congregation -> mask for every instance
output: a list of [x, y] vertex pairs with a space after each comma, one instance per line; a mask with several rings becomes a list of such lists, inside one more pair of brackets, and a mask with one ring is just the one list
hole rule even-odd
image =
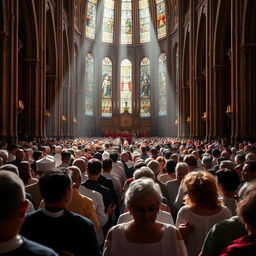
[[57, 139], [53, 138], [20, 142], [10, 145], [0, 140], [0, 255], [53, 255], [76, 256], [85, 255], [122, 256], [135, 255], [160, 256], [175, 255], [179, 256], [256, 255], [256, 144], [246, 141], [230, 145], [224, 138], [208, 142], [197, 140], [153, 137], [133, 138], [129, 141], [124, 138], [95, 137], [91, 138]]

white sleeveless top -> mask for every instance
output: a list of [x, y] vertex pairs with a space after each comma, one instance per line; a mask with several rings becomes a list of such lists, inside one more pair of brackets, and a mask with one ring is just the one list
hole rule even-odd
[[112, 230], [112, 241], [105, 241], [103, 256], [121, 256], [119, 255], [126, 256], [144, 256], [142, 255], [151, 256], [169, 256], [171, 251], [172, 256], [184, 255], [181, 250], [179, 243], [184, 241], [182, 240], [177, 241], [177, 236], [175, 227], [171, 225], [165, 224], [164, 225], [165, 230], [163, 236], [159, 242], [151, 243], [142, 243], [144, 244], [138, 243], [128, 242], [126, 238], [125, 233], [124, 224], [120, 224], [115, 226]]

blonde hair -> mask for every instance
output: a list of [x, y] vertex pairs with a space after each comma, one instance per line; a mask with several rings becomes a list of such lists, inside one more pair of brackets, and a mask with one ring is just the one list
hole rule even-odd
[[185, 204], [189, 205], [190, 206], [205, 206], [209, 208], [217, 208], [222, 205], [222, 203], [218, 198], [218, 194], [217, 189], [216, 180], [213, 175], [207, 172], [203, 171], [196, 171], [188, 174], [187, 174], [185, 178], [182, 186], [186, 194], [184, 198]]

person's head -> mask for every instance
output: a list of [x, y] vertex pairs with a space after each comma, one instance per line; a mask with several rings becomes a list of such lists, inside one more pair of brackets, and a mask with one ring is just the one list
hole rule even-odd
[[165, 170], [166, 168], [167, 173], [175, 173], [176, 162], [173, 160], [167, 160]]
[[88, 162], [88, 167], [87, 171], [89, 175], [93, 175], [95, 176], [100, 175], [100, 174], [102, 170], [102, 165], [101, 161], [95, 158], [91, 159]]
[[215, 159], [216, 158], [220, 157], [221, 153], [219, 149], [216, 148], [212, 150], [212, 155]]
[[110, 159], [112, 159], [113, 163], [116, 163], [118, 159], [118, 153], [112, 151], [110, 154]]
[[147, 146], [141, 146], [141, 153], [143, 154], [147, 154], [148, 149]]
[[179, 158], [177, 154], [172, 154], [170, 157], [170, 159], [174, 160], [177, 164], [178, 162], [178, 158]]
[[11, 144], [9, 150], [11, 154], [15, 155], [17, 150], [18, 150], [19, 147], [15, 144]]
[[0, 241], [6, 241], [18, 234], [21, 226], [25, 217], [26, 210], [28, 203], [25, 197], [25, 192], [24, 185], [21, 179], [15, 174], [11, 172], [2, 170], [0, 173], [0, 203], [1, 207], [0, 214]]
[[16, 153], [15, 156], [16, 154], [16, 159], [22, 161], [25, 159], [25, 153], [23, 149], [17, 149]]
[[156, 147], [152, 147], [150, 150], [151, 157], [154, 159], [156, 159], [158, 155], [158, 149]]
[[62, 148], [62, 146], [58, 145], [55, 147], [55, 153], [57, 154], [61, 154]]
[[215, 177], [211, 174], [205, 171], [195, 171], [197, 172], [192, 172], [187, 174], [185, 178], [182, 186], [186, 194], [184, 198], [185, 202], [185, 204], [192, 206], [203, 206], [211, 208], [216, 208], [220, 206], [221, 204], [220, 200], [218, 199], [218, 195], [216, 182]]
[[150, 178], [154, 180], [155, 178], [155, 176], [153, 172], [149, 167], [144, 166], [142, 167], [141, 168], [136, 170], [133, 174], [133, 176], [134, 180], [138, 179], [142, 177], [146, 177]]
[[246, 154], [245, 157], [245, 161], [251, 161], [256, 160], [256, 154], [251, 152], [250, 152]]
[[8, 160], [8, 151], [6, 150], [2, 150], [4, 149], [0, 150], [0, 158], [1, 156], [3, 160], [3, 164], [6, 164]]
[[99, 152], [97, 152], [93, 154], [93, 156], [94, 158], [99, 160], [102, 161], [102, 154]]
[[237, 213], [239, 217], [245, 226], [246, 229], [248, 230], [249, 234], [255, 234], [256, 232], [256, 220], [255, 216], [256, 208], [256, 183], [254, 180], [251, 185], [250, 184], [246, 190], [246, 192], [244, 198], [240, 201], [238, 202], [237, 209]]
[[245, 160], [245, 155], [243, 154], [237, 154], [235, 157], [234, 161], [236, 165], [244, 164]]
[[128, 152], [122, 152], [121, 155], [121, 160], [125, 162], [128, 162], [129, 158], [129, 156]]
[[19, 174], [20, 178], [21, 178], [25, 185], [28, 185], [29, 180], [32, 178], [31, 169], [30, 165], [28, 161], [23, 161], [21, 162], [20, 162], [18, 166]]
[[50, 171], [46, 172], [41, 176], [39, 180], [39, 184], [40, 192], [46, 204], [46, 205], [50, 205], [61, 204], [64, 206], [68, 203], [71, 197], [71, 190], [72, 184], [69, 172], [68, 170], [58, 170], [54, 171]]
[[87, 169], [87, 163], [88, 161], [81, 158], [77, 159], [76, 158], [73, 162], [73, 166], [76, 166], [80, 169], [81, 173], [85, 173]]
[[68, 150], [63, 150], [61, 153], [61, 158], [62, 162], [68, 164], [69, 165], [71, 161], [71, 152], [67, 151]]
[[246, 161], [243, 167], [242, 176], [243, 180], [246, 182], [252, 181], [252, 180], [256, 179], [256, 161]]
[[231, 155], [229, 151], [227, 150], [223, 150], [221, 153], [221, 157], [226, 159], [230, 159], [230, 155]]
[[113, 161], [109, 158], [102, 161], [102, 168], [104, 172], [110, 172], [112, 169], [112, 165]]
[[160, 164], [160, 170], [163, 170], [165, 168], [166, 164], [166, 159], [164, 157], [160, 156], [159, 155], [156, 159], [156, 162], [157, 160]]
[[125, 194], [125, 204], [130, 212], [133, 216], [135, 222], [145, 225], [154, 223], [155, 222], [161, 201], [162, 196], [161, 191], [159, 185], [155, 183], [152, 179], [148, 178], [140, 178], [133, 181], [130, 185], [128, 189]]
[[19, 172], [18, 167], [12, 164], [6, 164], [0, 167], [0, 171], [3, 170], [9, 171], [12, 172], [18, 176], [19, 176]]
[[234, 170], [238, 175], [241, 181], [243, 180], [242, 176], [243, 166], [245, 165], [242, 164], [237, 165], [234, 169]]
[[184, 162], [187, 163], [190, 168], [196, 167], [197, 165], [197, 160], [195, 156], [191, 154], [187, 155], [184, 157]]
[[35, 151], [32, 156], [35, 161], [36, 161], [42, 158], [43, 156], [42, 152], [40, 151]]
[[220, 186], [223, 191], [236, 191], [238, 187], [240, 184], [240, 180], [238, 175], [236, 172], [229, 169], [222, 169], [216, 172], [217, 183], [219, 187]]
[[219, 168], [220, 169], [229, 169], [233, 171], [235, 167], [235, 164], [230, 160], [224, 160], [222, 161], [221, 162]]
[[74, 184], [73, 187], [77, 188], [78, 189], [81, 183], [81, 172], [79, 168], [80, 167], [75, 166], [71, 166], [67, 169], [69, 169], [71, 175], [71, 179]]
[[151, 161], [146, 165], [154, 172], [155, 176], [156, 178], [158, 174], [160, 169], [160, 163], [158, 161], [154, 160]]
[[175, 169], [177, 180], [182, 181], [184, 178], [189, 172], [189, 166], [184, 162], [180, 162], [176, 165]]
[[205, 169], [208, 170], [212, 168], [212, 158], [209, 156], [203, 156], [202, 160], [202, 164]]

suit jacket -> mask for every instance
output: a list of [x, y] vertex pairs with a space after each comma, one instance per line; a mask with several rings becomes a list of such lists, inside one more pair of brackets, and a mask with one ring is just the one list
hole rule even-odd
[[114, 203], [113, 200], [110, 189], [107, 188], [101, 185], [98, 181], [91, 180], [87, 179], [83, 184], [80, 185], [82, 185], [89, 189], [94, 190], [98, 192], [102, 195], [105, 208], [105, 213], [106, 211], [110, 205]]

